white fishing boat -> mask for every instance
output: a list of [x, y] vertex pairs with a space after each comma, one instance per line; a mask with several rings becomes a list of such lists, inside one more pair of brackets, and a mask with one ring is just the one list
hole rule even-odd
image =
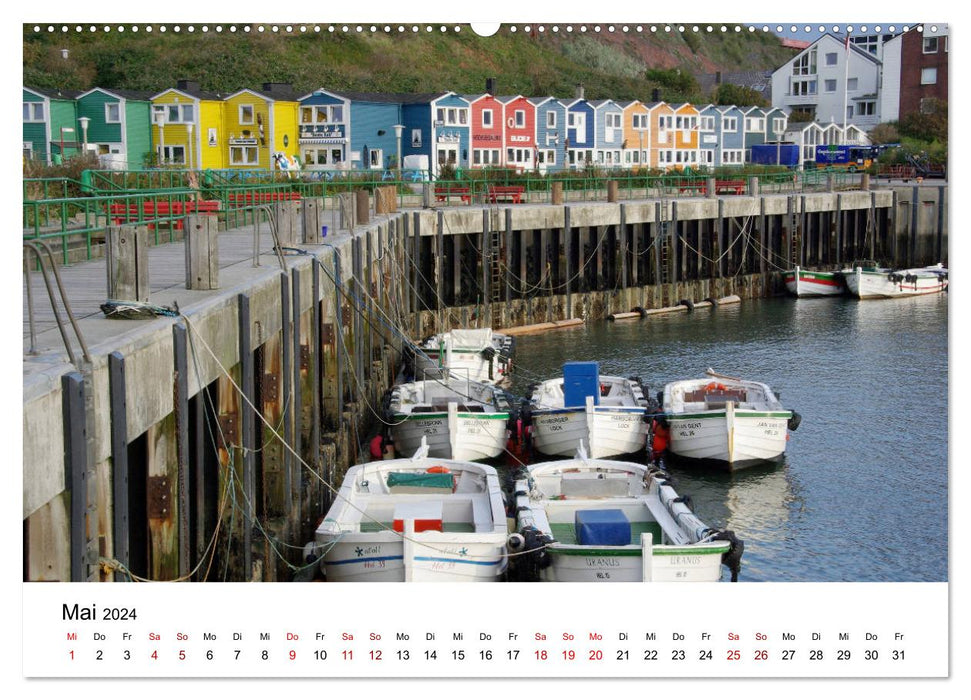
[[563, 376], [541, 382], [531, 394], [529, 410], [533, 448], [542, 454], [554, 456], [573, 456], [581, 443], [587, 445], [591, 458], [602, 458], [633, 453], [644, 449], [647, 432], [645, 418], [648, 402], [638, 381], [617, 376], [601, 376], [596, 362], [573, 362], [564, 364]]
[[429, 337], [418, 346], [415, 355], [415, 379], [450, 376], [482, 383], [504, 385], [509, 382], [512, 365], [511, 357], [514, 337], [493, 332], [491, 328], [477, 329], [456, 329]]
[[754, 465], [781, 461], [786, 448], [789, 428], [796, 429], [800, 419], [797, 413], [786, 410], [768, 385], [717, 374], [709, 368], [705, 378], [672, 382], [666, 385], [663, 394], [662, 410], [669, 427], [668, 451], [679, 458], [702, 461], [734, 470]]
[[789, 293], [798, 297], [832, 296], [841, 294], [846, 290], [841, 271], [809, 271], [797, 266], [792, 270], [786, 271], [784, 275], [785, 284]]
[[392, 389], [388, 406], [388, 418], [396, 451], [405, 454], [413, 453], [426, 439], [432, 457], [465, 460], [490, 459], [502, 454], [508, 438], [507, 426], [511, 415], [508, 400], [504, 392], [497, 387], [461, 379], [432, 379], [397, 385]]
[[904, 297], [942, 292], [948, 288], [948, 270], [940, 263], [934, 266], [919, 268], [898, 269], [882, 268], [866, 268], [859, 266], [843, 271], [850, 294], [861, 299]]
[[543, 463], [528, 467], [528, 478], [515, 482], [518, 536], [510, 537], [510, 551], [524, 553], [514, 558], [516, 574], [527, 580], [579, 582], [676, 582], [719, 581], [723, 562], [727, 565], [736, 581], [743, 545], [732, 533], [712, 530], [700, 521], [669, 483], [666, 474], [636, 463], [588, 458], [582, 448], [574, 459]]
[[426, 444], [411, 458], [380, 461], [350, 467], [331, 508], [316, 530], [313, 544], [304, 549], [309, 561], [318, 561], [328, 581], [496, 581], [506, 570], [507, 523], [499, 481], [494, 467], [470, 462], [429, 458]]

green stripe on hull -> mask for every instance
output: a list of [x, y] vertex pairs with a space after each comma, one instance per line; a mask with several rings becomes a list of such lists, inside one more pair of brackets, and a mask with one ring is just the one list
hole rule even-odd
[[[791, 411], [771, 412], [766, 412], [750, 411], [742, 409], [736, 409], [734, 413], [735, 417], [765, 417], [772, 418], [787, 419], [792, 417]], [[669, 422], [692, 419], [692, 420], [703, 419], [721, 419], [725, 417], [726, 413], [722, 411], [715, 413], [679, 414], [676, 416], [668, 416]]]
[[[392, 419], [396, 421], [407, 420], [424, 420], [444, 418], [449, 417], [447, 413], [429, 413], [407, 414], [394, 414]], [[510, 413], [492, 413], [488, 414], [474, 413], [463, 413], [459, 412], [456, 417], [466, 419], [491, 420], [509, 420]]]
[[[548, 552], [564, 556], [591, 556], [606, 557], [629, 556], [641, 556], [642, 552], [639, 547], [629, 546], [622, 548], [572, 548], [560, 547], [554, 544], [547, 547]], [[670, 556], [679, 555], [700, 555], [723, 554], [729, 550], [730, 544], [726, 542], [723, 546], [703, 547], [678, 547], [671, 549], [656, 549], [661, 545], [656, 545], [653, 551], [653, 556], [666, 555]]]

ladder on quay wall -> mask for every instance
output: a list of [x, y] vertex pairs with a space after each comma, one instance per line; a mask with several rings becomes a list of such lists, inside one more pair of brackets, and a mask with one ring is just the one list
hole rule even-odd
[[790, 238], [790, 259], [793, 266], [801, 265], [800, 254], [802, 232], [797, 229], [798, 218], [795, 211], [794, 205], [791, 209], [789, 224]]
[[665, 284], [669, 282], [669, 265], [671, 250], [671, 237], [669, 234], [668, 217], [669, 199], [666, 187], [662, 186], [660, 206], [661, 218], [658, 228], [658, 232], [659, 260], [660, 260], [659, 271], [660, 276], [658, 282], [660, 284]]
[[498, 207], [492, 207], [490, 211], [490, 232], [489, 249], [486, 263], [489, 265], [490, 293], [491, 327], [496, 328], [502, 326], [502, 314], [500, 302], [504, 301], [504, 288], [505, 288], [502, 262], [503, 258], [502, 253], [504, 231], [500, 229], [500, 211]]

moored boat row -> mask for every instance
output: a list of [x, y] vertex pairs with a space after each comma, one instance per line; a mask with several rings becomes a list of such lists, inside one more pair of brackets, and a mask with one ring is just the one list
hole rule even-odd
[[852, 264], [850, 268], [831, 271], [808, 271], [798, 266], [784, 273], [786, 287], [790, 294], [800, 297], [832, 296], [847, 294], [860, 299], [891, 298], [929, 294], [945, 291], [948, 286], [948, 270], [941, 264], [926, 267], [899, 269], [880, 267], [871, 261]]

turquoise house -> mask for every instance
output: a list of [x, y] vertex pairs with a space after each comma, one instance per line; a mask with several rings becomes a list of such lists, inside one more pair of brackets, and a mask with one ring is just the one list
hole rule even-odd
[[103, 168], [133, 170], [145, 168], [152, 153], [151, 133], [152, 93], [126, 90], [109, 90], [101, 88], [95, 88], [77, 96], [77, 112], [80, 142], [88, 151], [97, 155]]
[[80, 150], [80, 139], [75, 98], [79, 94], [75, 91], [65, 91], [34, 88], [23, 86], [23, 159], [49, 164], [61, 163], [65, 159], [76, 155]]

